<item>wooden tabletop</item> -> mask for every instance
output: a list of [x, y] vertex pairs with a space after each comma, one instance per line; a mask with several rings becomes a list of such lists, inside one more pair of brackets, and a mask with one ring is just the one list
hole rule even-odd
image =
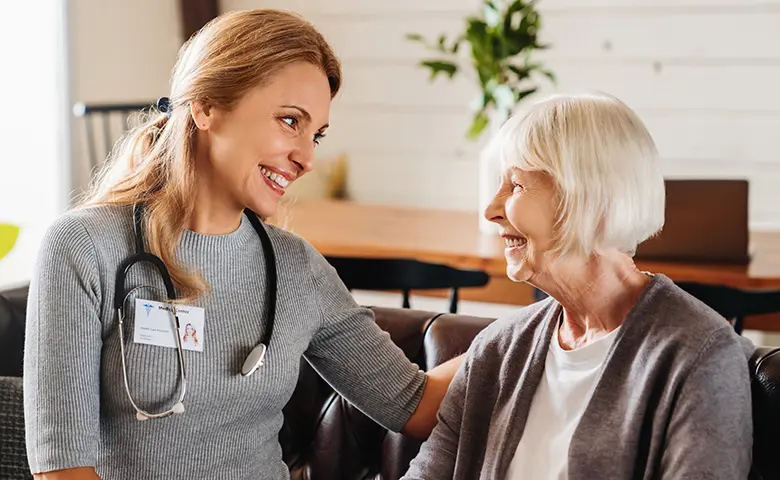
[[[485, 270], [491, 277], [490, 285], [481, 289], [468, 289], [461, 294], [461, 298], [499, 303], [524, 305], [532, 302], [532, 289], [526, 285], [514, 283], [507, 279], [503, 242], [500, 238], [479, 233], [477, 213], [434, 209], [374, 205], [335, 200], [319, 200], [300, 199], [283, 206], [276, 218], [271, 222], [302, 236], [324, 255], [387, 258], [408, 258], [446, 264], [459, 268]], [[780, 289], [780, 232], [752, 232], [750, 238], [751, 262], [747, 265], [636, 261], [639, 269], [665, 274], [675, 281], [692, 281], [721, 284], [750, 289]]]
[[[481, 234], [478, 229], [477, 212], [468, 212], [373, 205], [333, 200], [299, 200], [293, 204], [285, 205], [274, 222], [304, 237], [325, 255], [388, 257], [403, 257], [448, 264], [456, 267], [482, 269], [492, 276], [505, 275], [504, 243], [500, 238]], [[637, 261], [639, 269], [663, 273], [676, 281], [695, 281], [731, 285], [742, 288], [780, 288], [780, 232], [752, 232], [751, 237], [751, 260], [748, 265]]]

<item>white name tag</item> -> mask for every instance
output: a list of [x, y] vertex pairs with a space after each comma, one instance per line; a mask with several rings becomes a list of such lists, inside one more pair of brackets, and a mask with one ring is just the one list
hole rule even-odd
[[[151, 300], [135, 299], [135, 315], [134, 342], [177, 349], [175, 319], [168, 304]], [[180, 326], [179, 330], [182, 348], [188, 350], [202, 352], [204, 343], [204, 325], [205, 313], [204, 308], [179, 305], [176, 310]]]

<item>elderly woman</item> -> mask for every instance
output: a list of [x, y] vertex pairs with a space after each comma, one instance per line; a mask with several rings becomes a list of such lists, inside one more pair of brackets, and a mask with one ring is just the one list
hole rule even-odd
[[504, 167], [502, 183], [485, 215], [499, 226], [506, 243], [507, 274], [513, 281], [530, 283], [550, 296], [492, 324], [476, 338], [440, 409], [438, 425], [410, 467], [405, 479], [642, 479], [669, 478], [746, 479], [750, 468], [752, 437], [751, 398], [747, 360], [753, 348], [722, 317], [680, 289], [667, 276], [640, 271], [631, 260], [637, 245], [660, 230], [664, 220], [664, 183], [652, 138], [638, 117], [619, 100], [603, 94], [549, 97], [506, 123], [491, 144]]

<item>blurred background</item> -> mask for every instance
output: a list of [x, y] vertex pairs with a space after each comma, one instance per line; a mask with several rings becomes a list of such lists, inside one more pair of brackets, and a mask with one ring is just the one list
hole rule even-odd
[[[182, 0], [29, 0], [4, 2], [0, 14], [0, 50], [4, 113], [0, 119], [0, 222], [20, 227], [14, 248], [0, 262], [0, 287], [28, 282], [40, 239], [48, 224], [88, 182], [95, 166], [89, 151], [105, 147], [104, 122], [95, 125], [91, 144], [87, 140], [86, 121], [78, 105], [146, 104], [168, 94], [168, 78], [179, 48], [189, 35], [216, 14], [237, 9], [281, 8], [300, 12], [322, 30], [343, 61], [345, 85], [333, 104], [328, 137], [318, 149], [318, 169], [297, 193], [305, 198], [338, 197], [356, 203], [442, 211], [479, 212], [480, 202], [479, 153], [495, 121], [472, 139], [466, 135], [475, 122], [474, 102], [491, 94], [499, 105], [503, 91], [482, 86], [470, 64], [470, 44], [463, 43], [453, 59], [423, 66], [420, 61], [438, 61], [448, 56], [408, 37], [414, 33], [435, 44], [443, 33], [445, 50], [465, 30], [469, 16], [491, 20], [483, 0]], [[598, 90], [614, 94], [636, 110], [656, 139], [668, 179], [723, 179], [748, 181], [744, 226], [725, 224], [706, 233], [718, 237], [737, 227], [753, 234], [780, 231], [780, 156], [775, 145], [780, 131], [780, 0], [540, 0], [535, 7], [539, 49], [531, 46], [521, 52], [538, 71], [522, 82], [523, 89], [539, 89], [519, 101], [524, 103], [548, 92]], [[763, 242], [762, 264], [732, 267], [760, 279], [749, 286], [780, 288], [780, 276], [771, 263], [780, 261], [779, 235]], [[488, 315], [498, 311], [501, 302], [465, 303], [471, 311]], [[449, 60], [460, 65], [450, 78]], [[441, 303], [423, 303], [437, 310], [445, 308]], [[382, 302], [381, 293], [365, 301]], [[551, 72], [554, 83], [542, 73]]]

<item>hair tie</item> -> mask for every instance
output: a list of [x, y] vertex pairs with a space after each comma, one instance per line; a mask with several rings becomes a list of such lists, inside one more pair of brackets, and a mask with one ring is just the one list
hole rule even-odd
[[169, 97], [162, 97], [158, 99], [156, 105], [158, 110], [163, 113], [166, 113], [167, 117], [170, 118], [172, 109]]

